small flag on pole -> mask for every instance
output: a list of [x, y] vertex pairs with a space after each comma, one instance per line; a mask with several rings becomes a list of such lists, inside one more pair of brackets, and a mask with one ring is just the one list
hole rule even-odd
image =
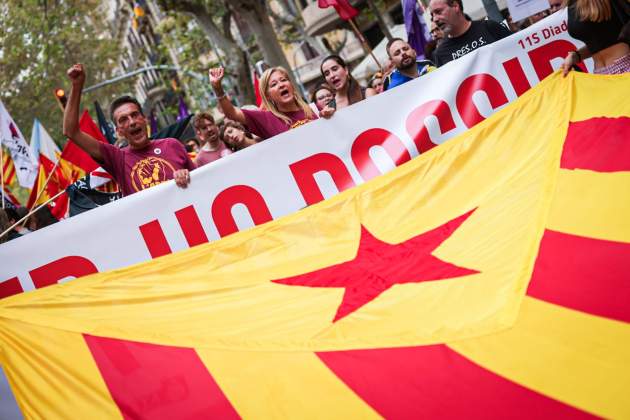
[[319, 8], [326, 8], [331, 6], [335, 8], [341, 19], [345, 20], [349, 20], [354, 18], [359, 14], [358, 10], [351, 6], [348, 0], [318, 0], [318, 4]]

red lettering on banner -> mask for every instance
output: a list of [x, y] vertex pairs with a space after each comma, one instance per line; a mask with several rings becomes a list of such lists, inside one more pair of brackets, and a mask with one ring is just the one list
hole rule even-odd
[[441, 135], [456, 128], [452, 113], [448, 103], [442, 100], [431, 100], [414, 109], [409, 115], [406, 120], [406, 128], [409, 135], [414, 141], [419, 153], [423, 153], [437, 145], [431, 141], [430, 136], [425, 123], [425, 119], [429, 116], [435, 116], [438, 122]]
[[492, 107], [495, 109], [507, 103], [508, 99], [499, 81], [490, 74], [485, 73], [483, 74], [477, 74], [467, 77], [459, 86], [456, 96], [456, 106], [466, 126], [469, 128], [484, 120], [486, 118], [480, 114], [478, 109], [472, 99], [475, 92], [480, 91], [485, 92]]
[[[550, 61], [558, 57], [564, 59], [570, 51], [576, 50], [578, 48], [572, 42], [565, 40], [555, 40], [553, 41], [529, 51], [528, 54], [538, 78], [542, 81], [546, 77], [553, 72], [553, 68]], [[586, 72], [585, 64], [581, 63], [579, 65], [582, 70]]]
[[531, 88], [531, 86], [526, 76], [518, 58], [515, 57], [505, 62], [504, 61], [503, 66], [514, 89], [516, 93], [519, 97], [524, 93]]
[[176, 217], [189, 246], [191, 247], [208, 242], [208, 239], [197, 213], [192, 204], [175, 212]]
[[245, 185], [235, 185], [224, 190], [218, 194], [212, 204], [211, 212], [213, 220], [220, 236], [224, 237], [239, 230], [232, 214], [232, 208], [237, 204], [242, 204], [246, 206], [255, 225], [259, 225], [272, 220], [273, 218], [263, 197], [255, 188]]
[[158, 220], [154, 220], [138, 227], [152, 259], [155, 258], [172, 253], [172, 251]]
[[97, 268], [88, 258], [77, 256], [68, 256], [56, 260], [34, 269], [29, 272], [34, 285], [36, 289], [55, 284], [59, 281], [67, 277], [72, 277], [77, 278], [98, 272]]
[[333, 154], [329, 153], [318, 153], [288, 165], [298, 186], [307, 204], [311, 205], [323, 200], [325, 200], [320, 190], [314, 177], [314, 174], [320, 172], [327, 172], [331, 177], [340, 193], [341, 192], [356, 185], [344, 163], [340, 158]]
[[0, 283], [0, 299], [17, 294], [22, 293], [23, 289], [17, 277], [13, 277]]
[[380, 128], [373, 128], [363, 132], [354, 140], [351, 150], [351, 156], [355, 166], [365, 181], [382, 174], [374, 163], [369, 154], [371, 148], [375, 146], [382, 146], [390, 157], [396, 166], [398, 166], [410, 160], [411, 157], [403, 142], [394, 134], [387, 130]]

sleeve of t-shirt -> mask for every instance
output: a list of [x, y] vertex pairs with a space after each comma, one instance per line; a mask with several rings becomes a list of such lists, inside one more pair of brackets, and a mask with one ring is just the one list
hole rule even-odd
[[491, 20], [487, 20], [486, 23], [488, 31], [495, 37], [495, 41], [509, 36], [513, 33], [503, 25]]
[[172, 143], [176, 151], [177, 149], [177, 154], [181, 156], [184, 160], [184, 169], [193, 170], [197, 168], [197, 166], [191, 159], [186, 150], [184, 145], [180, 141], [176, 139], [172, 139], [171, 143]]
[[122, 155], [123, 153], [121, 149], [111, 144], [103, 142], [99, 142], [100, 150], [102, 158], [101, 166], [113, 177], [115, 181], [120, 183], [119, 178], [117, 180], [118, 174], [122, 173], [122, 166], [123, 162]]
[[249, 131], [258, 136], [264, 139], [269, 138], [267, 127], [269, 125], [268, 118], [268, 112], [262, 110], [242, 109], [241, 110], [245, 116], [246, 120], [245, 124]]

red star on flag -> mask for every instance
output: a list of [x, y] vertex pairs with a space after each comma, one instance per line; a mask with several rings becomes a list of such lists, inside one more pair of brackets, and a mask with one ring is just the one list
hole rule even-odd
[[365, 227], [361, 226], [361, 235], [356, 257], [352, 260], [311, 272], [273, 281], [280, 284], [295, 286], [345, 288], [344, 295], [333, 321], [333, 323], [350, 314], [376, 298], [395, 284], [416, 283], [460, 277], [478, 273], [478, 271], [460, 267], [435, 257], [431, 253], [457, 230], [460, 226], [475, 210], [471, 211], [427, 232], [418, 235], [398, 244], [390, 244], [382, 241], [372, 235]]

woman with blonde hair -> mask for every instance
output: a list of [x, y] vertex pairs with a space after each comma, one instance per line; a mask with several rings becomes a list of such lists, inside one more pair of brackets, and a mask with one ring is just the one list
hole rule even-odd
[[[259, 83], [260, 95], [262, 99], [262, 109], [245, 109], [235, 107], [223, 91], [221, 82], [224, 75], [224, 69], [220, 67], [209, 70], [209, 78], [222, 110], [226, 117], [242, 124], [250, 131], [264, 140], [309, 122], [317, 118], [314, 112], [298, 93], [290, 79], [287, 71], [281, 67], [268, 68], [263, 74]], [[333, 115], [335, 109], [327, 108], [320, 112], [320, 116], [327, 118]]]
[[568, 8], [568, 17], [567, 21], [568, 31], [571, 36], [584, 42], [586, 45], [578, 50], [569, 52], [562, 66], [565, 77], [572, 67], [586, 58], [592, 57], [594, 61], [594, 72], [600, 74], [617, 74], [630, 72], [630, 48], [628, 36], [628, 29], [630, 18], [630, 0], [564, 0]]

